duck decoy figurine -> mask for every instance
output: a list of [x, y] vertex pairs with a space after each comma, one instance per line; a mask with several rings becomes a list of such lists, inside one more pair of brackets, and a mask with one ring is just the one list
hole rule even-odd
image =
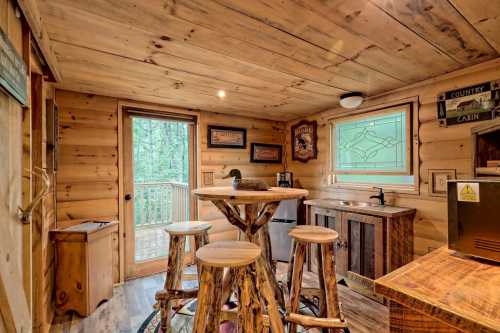
[[238, 169], [231, 169], [228, 175], [224, 176], [223, 179], [226, 179], [232, 177], [233, 179], [232, 185], [234, 190], [260, 191], [264, 191], [270, 189], [269, 185], [265, 181], [259, 180], [246, 179], [242, 179], [241, 171]]

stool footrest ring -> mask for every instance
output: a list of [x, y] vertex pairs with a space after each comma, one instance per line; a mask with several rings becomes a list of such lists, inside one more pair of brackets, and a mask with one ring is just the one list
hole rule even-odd
[[156, 292], [155, 299], [158, 301], [175, 300], [180, 299], [184, 299], [197, 298], [198, 288], [191, 288], [193, 289], [188, 289], [180, 290], [176, 289], [170, 290], [166, 290], [164, 289]]
[[295, 313], [291, 313], [286, 315], [286, 320], [305, 327], [326, 328], [339, 328], [337, 329], [347, 328], [347, 321], [336, 318], [319, 318]]

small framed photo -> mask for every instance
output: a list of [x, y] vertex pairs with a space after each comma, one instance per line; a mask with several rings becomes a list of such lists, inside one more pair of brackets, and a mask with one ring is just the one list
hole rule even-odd
[[258, 163], [282, 163], [282, 146], [273, 144], [251, 143], [251, 162]]
[[429, 194], [432, 196], [438, 196], [445, 197], [447, 194], [447, 180], [456, 179], [456, 169], [429, 169], [428, 174]]
[[208, 133], [207, 144], [209, 148], [222, 148], [245, 149], [246, 147], [246, 140], [247, 140], [245, 128], [240, 128], [220, 126], [208, 125]]

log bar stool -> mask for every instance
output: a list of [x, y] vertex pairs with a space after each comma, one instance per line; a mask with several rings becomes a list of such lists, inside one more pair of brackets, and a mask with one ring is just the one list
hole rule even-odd
[[[289, 333], [297, 333], [297, 324], [306, 327], [322, 328], [322, 331], [332, 333], [347, 331], [347, 324], [343, 317], [339, 303], [337, 292], [334, 251], [334, 243], [338, 237], [338, 233], [334, 230], [318, 226], [297, 226], [288, 233], [293, 239], [294, 243], [290, 263], [288, 276], [290, 285], [290, 303], [286, 318], [289, 323]], [[317, 244], [318, 248], [317, 254], [320, 299], [320, 318], [298, 314], [303, 271], [306, 249], [309, 244]]]
[[[169, 235], [170, 239], [169, 244], [169, 252], [164, 289], [156, 293], [155, 298], [159, 303], [161, 314], [161, 328], [163, 333], [170, 331], [170, 313], [172, 309], [172, 300], [195, 298], [199, 289], [181, 290], [182, 283], [183, 265], [186, 240], [188, 236], [193, 236], [195, 241], [195, 251], [208, 243], [208, 231], [212, 226], [208, 223], [194, 221], [190, 222], [186, 222], [174, 223], [167, 226], [165, 230]], [[197, 262], [198, 277], [200, 273], [200, 267]]]
[[196, 252], [196, 256], [201, 266], [201, 273], [197, 307], [194, 323], [193, 333], [218, 333], [223, 303], [223, 271], [225, 267], [233, 271], [238, 293], [238, 333], [261, 333], [264, 329], [264, 322], [262, 304], [266, 305], [269, 318], [269, 322], [273, 333], [284, 333], [284, 327], [282, 323], [274, 293], [266, 274], [266, 269], [263, 262], [258, 260], [261, 255], [261, 249], [258, 245], [244, 241], [220, 241], [204, 246]]

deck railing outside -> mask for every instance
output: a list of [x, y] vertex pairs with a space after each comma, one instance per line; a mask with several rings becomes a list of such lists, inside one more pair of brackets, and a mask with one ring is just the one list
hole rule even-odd
[[141, 228], [168, 224], [176, 222], [189, 220], [189, 184], [172, 182], [149, 182], [147, 183], [135, 183], [135, 224], [136, 228]]

